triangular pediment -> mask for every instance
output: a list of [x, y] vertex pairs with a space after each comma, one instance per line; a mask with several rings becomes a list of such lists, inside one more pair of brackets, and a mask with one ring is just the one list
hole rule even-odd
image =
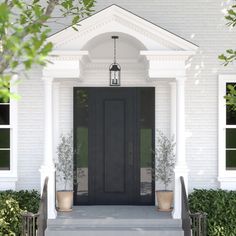
[[116, 5], [112, 5], [79, 22], [78, 31], [75, 31], [71, 26], [49, 37], [47, 40], [53, 42], [55, 50], [82, 50], [83, 48], [90, 40], [99, 35], [110, 32], [119, 32], [124, 33], [130, 35], [138, 40], [143, 43], [147, 50], [166, 50], [189, 51], [195, 51], [198, 47], [194, 44], [166, 30], [159, 26], [148, 21], [141, 17], [136, 15], [131, 12], [124, 9]]

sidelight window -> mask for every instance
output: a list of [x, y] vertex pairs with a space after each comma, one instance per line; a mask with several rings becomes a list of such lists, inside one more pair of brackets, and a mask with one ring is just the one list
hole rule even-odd
[[79, 198], [78, 202], [87, 202], [88, 198], [88, 141], [88, 134], [89, 130], [88, 121], [88, 89], [84, 88], [74, 89], [75, 96], [74, 111], [74, 133], [75, 131], [74, 137], [75, 141], [74, 148], [75, 152], [74, 165], [76, 175], [74, 177], [74, 182], [76, 194]]
[[141, 201], [147, 201], [147, 199], [152, 199], [152, 195], [154, 187], [154, 184], [152, 176], [152, 168], [154, 163], [153, 160], [153, 154], [152, 150], [154, 149], [154, 132], [155, 134], [154, 125], [154, 121], [155, 123], [154, 116], [155, 118], [154, 111], [154, 88], [140, 88], [140, 95], [139, 100], [140, 98], [139, 120], [140, 154], [140, 191]]

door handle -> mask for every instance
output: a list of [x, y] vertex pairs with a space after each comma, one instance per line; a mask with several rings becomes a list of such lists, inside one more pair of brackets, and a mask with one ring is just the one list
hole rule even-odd
[[129, 165], [133, 165], [133, 144], [131, 141], [128, 145], [128, 153]]

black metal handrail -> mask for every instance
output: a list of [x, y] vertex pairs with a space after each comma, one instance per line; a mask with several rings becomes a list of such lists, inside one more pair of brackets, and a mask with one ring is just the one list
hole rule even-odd
[[182, 202], [182, 216], [181, 214], [182, 222], [182, 227], [184, 231], [184, 236], [191, 236], [191, 221], [189, 208], [188, 204], [188, 200], [186, 190], [183, 176], [181, 176], [180, 179], [181, 184]]
[[184, 236], [206, 236], [207, 234], [207, 226], [206, 228], [207, 222], [206, 224], [207, 214], [205, 213], [191, 213], [189, 209], [188, 199], [185, 186], [184, 179], [181, 175], [180, 180], [181, 184], [182, 202], [182, 227], [184, 231]]
[[48, 186], [48, 177], [45, 178], [45, 180], [42, 195], [40, 202], [40, 205], [38, 213], [39, 215], [37, 220], [38, 228], [38, 236], [44, 236], [44, 233], [47, 227], [47, 223], [48, 201], [48, 192], [47, 194]]
[[31, 212], [27, 212], [22, 214], [22, 234], [23, 236], [27, 235], [32, 236], [36, 236], [37, 234], [37, 221], [39, 214], [37, 213], [38, 214], [29, 213]]
[[195, 214], [190, 214], [190, 215], [192, 222], [192, 236], [206, 236], [207, 234], [207, 224], [206, 222], [207, 218], [207, 214], [205, 213], [193, 213]]
[[45, 231], [47, 227], [47, 223], [48, 199], [47, 188], [48, 190], [48, 177], [46, 177], [44, 183], [44, 185], [39, 207], [38, 213], [34, 214], [29, 212], [22, 214], [22, 235], [25, 236], [44, 236]]

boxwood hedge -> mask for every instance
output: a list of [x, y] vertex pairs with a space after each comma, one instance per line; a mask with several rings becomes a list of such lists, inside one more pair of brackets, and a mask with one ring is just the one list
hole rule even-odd
[[207, 212], [207, 222], [208, 236], [236, 236], [236, 191], [215, 190], [195, 189], [189, 196], [189, 204], [191, 213], [200, 212]]

